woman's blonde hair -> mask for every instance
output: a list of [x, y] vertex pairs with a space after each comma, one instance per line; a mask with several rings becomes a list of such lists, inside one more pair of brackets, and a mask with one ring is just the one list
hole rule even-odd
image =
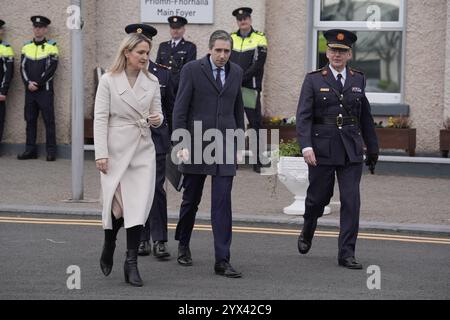
[[[127, 59], [125, 55], [125, 51], [127, 50], [130, 52], [139, 44], [142, 42], [147, 42], [151, 50], [152, 44], [150, 39], [140, 33], [131, 33], [126, 36], [121, 43], [117, 52], [114, 62], [111, 67], [109, 71], [112, 73], [120, 73], [126, 69], [127, 63]], [[145, 68], [141, 70], [149, 77], [149, 71]]]

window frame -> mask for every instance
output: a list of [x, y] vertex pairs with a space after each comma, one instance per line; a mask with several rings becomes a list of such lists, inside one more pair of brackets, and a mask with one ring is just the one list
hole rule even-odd
[[369, 29], [366, 21], [320, 21], [321, 0], [310, 0], [310, 7], [313, 11], [311, 29], [312, 35], [311, 58], [312, 68], [315, 69], [317, 65], [318, 51], [318, 34], [320, 31], [324, 31], [335, 28], [346, 29], [354, 31], [398, 31], [402, 33], [401, 52], [401, 63], [400, 68], [401, 78], [400, 93], [383, 93], [367, 92], [366, 95], [371, 103], [404, 103], [405, 62], [406, 52], [405, 48], [406, 40], [406, 0], [400, 0], [399, 17], [399, 21], [380, 21], [380, 29]]

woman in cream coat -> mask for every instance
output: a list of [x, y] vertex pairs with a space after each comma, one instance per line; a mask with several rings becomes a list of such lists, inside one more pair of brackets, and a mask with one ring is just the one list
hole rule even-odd
[[105, 231], [105, 240], [100, 261], [102, 272], [107, 276], [112, 270], [116, 236], [123, 223], [127, 234], [127, 253], [124, 267], [125, 281], [134, 286], [143, 286], [137, 267], [137, 253], [141, 232], [149, 214], [153, 199], [155, 180], [155, 149], [151, 136], [150, 126], [159, 127], [163, 120], [160, 98], [160, 89], [158, 79], [147, 71], [151, 40], [139, 33], [129, 35], [123, 40], [111, 70], [101, 78], [96, 96], [95, 107], [94, 133], [96, 166], [101, 172], [101, 181], [103, 205], [102, 220]]

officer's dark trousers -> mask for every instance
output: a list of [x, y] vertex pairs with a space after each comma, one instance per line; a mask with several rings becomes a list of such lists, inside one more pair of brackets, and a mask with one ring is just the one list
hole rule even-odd
[[3, 101], [1, 101], [0, 104], [0, 143], [2, 142], [2, 138], [4, 129], [5, 116], [6, 108], [6, 103]]
[[166, 157], [166, 153], [156, 154], [156, 177], [155, 192], [153, 201], [149, 216], [142, 233], [141, 241], [149, 241], [151, 236], [153, 241], [162, 241], [167, 242], [167, 197], [164, 188], [166, 165], [165, 167]]
[[[214, 238], [215, 258], [216, 262], [225, 261], [229, 261], [230, 257], [230, 249], [232, 238], [232, 220], [231, 193], [234, 176], [212, 176], [211, 203], [211, 220]], [[195, 218], [202, 195], [203, 188], [207, 175], [185, 174], [183, 182], [184, 191], [183, 194], [183, 199], [180, 210], [180, 215], [176, 230], [175, 239], [180, 241], [180, 245], [186, 246], [189, 245], [190, 240], [195, 221]]]
[[339, 186], [341, 207], [340, 214], [340, 231], [338, 243], [339, 250], [338, 259], [344, 259], [355, 255], [355, 248], [359, 226], [360, 202], [360, 193], [359, 188], [362, 172], [362, 164], [348, 164], [344, 166], [332, 166], [320, 165], [316, 167], [309, 166], [309, 180], [310, 184], [307, 193], [307, 197], [305, 203], [305, 213], [304, 217], [305, 227], [307, 226], [315, 228], [318, 218], [323, 215], [324, 207], [329, 204], [332, 197], [336, 174]]
[[245, 112], [246, 115], [250, 125], [254, 130], [256, 130], [258, 144], [257, 142], [257, 150], [254, 151], [257, 152], [257, 164], [260, 164], [260, 160], [259, 139], [259, 131], [262, 125], [261, 120], [262, 122], [261, 109], [261, 93], [259, 90], [258, 92], [256, 104], [256, 109], [244, 108]]
[[56, 155], [56, 139], [55, 126], [54, 103], [54, 95], [52, 91], [40, 90], [42, 91], [32, 92], [27, 91], [25, 99], [25, 109], [26, 131], [26, 151], [36, 152], [37, 119], [41, 111], [46, 130], [46, 149], [48, 155]]

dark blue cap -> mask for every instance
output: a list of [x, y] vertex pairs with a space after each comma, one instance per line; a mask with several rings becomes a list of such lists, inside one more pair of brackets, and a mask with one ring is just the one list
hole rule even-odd
[[143, 24], [130, 24], [125, 27], [125, 31], [127, 34], [134, 33], [140, 33], [147, 37], [151, 40], [157, 34], [157, 30], [153, 27], [149, 25]]

